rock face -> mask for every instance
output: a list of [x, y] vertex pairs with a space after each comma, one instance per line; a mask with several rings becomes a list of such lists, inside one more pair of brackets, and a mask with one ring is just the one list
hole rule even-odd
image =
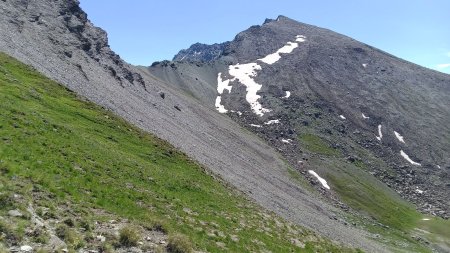
[[[217, 107], [243, 126], [256, 133], [278, 149], [293, 166], [304, 172], [298, 165], [307, 150], [303, 148], [299, 135], [305, 132], [310, 132], [322, 138], [346, 157], [352, 157], [349, 162], [361, 161], [368, 172], [387, 184], [404, 198], [413, 202], [423, 212], [446, 217], [450, 216], [450, 190], [448, 182], [450, 178], [450, 130], [450, 76], [415, 65], [342, 35], [280, 16], [275, 20], [267, 20], [262, 26], [254, 26], [239, 34], [223, 48], [221, 55], [215, 61], [192, 58], [187, 61], [175, 62], [152, 66], [147, 71], [169, 82], [175, 87], [182, 88], [212, 108]], [[255, 105], [268, 110], [261, 116], [254, 112]], [[279, 120], [278, 124], [263, 124], [271, 120]], [[376, 157], [380, 162], [373, 162], [367, 157]], [[359, 158], [361, 149], [366, 154]]]
[[[143, 79], [139, 74], [132, 72], [130, 66], [122, 61], [109, 47], [106, 32], [99, 28], [93, 26], [79, 6], [78, 1], [33, 1], [29, 0], [21, 1], [8, 1], [2, 1], [0, 25], [3, 32], [0, 47], [5, 49], [9, 53], [27, 63], [39, 62], [38, 70], [60, 81], [70, 82], [69, 87], [74, 89], [80, 87], [78, 83], [89, 82], [97, 73], [105, 74], [119, 82], [122, 86], [137, 85], [144, 85]], [[88, 61], [95, 61], [101, 70], [90, 69], [85, 66]]]
[[173, 61], [186, 61], [203, 62], [207, 62], [217, 60], [223, 53], [224, 49], [228, 46], [228, 42], [225, 43], [209, 45], [198, 43], [194, 44], [187, 49], [181, 50], [178, 54], [174, 56]]
[[[289, 174], [285, 163], [274, 149], [248, 131], [243, 131], [239, 125], [228, 117], [218, 114], [212, 106], [192, 97], [193, 92], [187, 93], [190, 86], [182, 88], [177, 84], [169, 84], [160, 80], [148, 72], [129, 65], [120, 59], [108, 46], [105, 32], [91, 24], [75, 0], [1, 0], [0, 5], [0, 50], [32, 66], [45, 75], [61, 83], [81, 96], [111, 110], [137, 126], [166, 140], [202, 164], [264, 207], [294, 222], [310, 228], [333, 239], [374, 252], [386, 251], [383, 247], [367, 238], [366, 233], [331, 218], [338, 210], [301, 188]], [[198, 90], [206, 93], [216, 89], [211, 86]], [[211, 65], [213, 69], [222, 70], [226, 65], [216, 67]], [[214, 99], [214, 91], [210, 98]]]

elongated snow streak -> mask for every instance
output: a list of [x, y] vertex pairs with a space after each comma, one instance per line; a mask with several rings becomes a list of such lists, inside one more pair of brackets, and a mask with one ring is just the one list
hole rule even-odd
[[250, 126], [258, 128], [259, 128], [263, 127], [261, 125], [251, 124], [250, 125]]
[[394, 131], [394, 133], [396, 137], [400, 142], [405, 143], [404, 138], [403, 136], [398, 133], [399, 132]]
[[421, 166], [421, 164], [414, 161], [402, 150], [400, 152], [401, 156], [409, 162], [414, 165]]
[[[241, 83], [246, 86], [246, 92], [247, 90], [246, 99], [250, 105], [253, 112], [259, 116], [263, 116], [265, 112], [266, 113], [272, 111], [263, 107], [257, 100], [261, 97], [257, 93], [262, 87], [262, 85], [255, 82], [254, 78], [257, 76], [257, 71], [259, 71], [263, 68], [257, 63], [238, 64], [240, 63], [234, 65], [230, 65], [228, 69], [229, 73], [233, 78], [226, 80], [222, 80], [221, 72], [218, 75], [218, 89], [219, 97], [222, 93], [226, 89], [231, 92], [231, 86], [228, 86], [230, 82], [237, 80]], [[306, 37], [301, 35], [297, 35], [295, 42], [287, 42], [287, 44], [272, 54], [270, 54], [263, 58], [256, 60], [263, 62], [267, 64], [272, 64], [276, 62], [281, 58], [281, 54], [286, 54], [291, 53], [294, 49], [298, 47], [298, 42], [304, 42], [306, 39]], [[217, 105], [217, 99], [216, 101], [216, 107], [218, 110], [223, 108]]]
[[319, 176], [315, 171], [311, 170], [309, 170], [308, 173], [309, 173], [318, 179], [318, 180], [322, 185], [325, 188], [329, 190], [330, 189], [329, 185], [328, 185], [326, 180]]
[[346, 117], [342, 115], [339, 115], [340, 118], [344, 120], [346, 119]]
[[280, 120], [278, 119], [274, 120], [270, 120], [264, 123], [266, 125], [279, 124], [280, 122]]
[[290, 139], [282, 139], [281, 141], [284, 143], [289, 144], [293, 141]]
[[363, 119], [369, 119], [371, 117], [366, 116], [363, 112], [362, 115]]
[[217, 96], [215, 104], [216, 109], [220, 112], [218, 113], [226, 113], [229, 111], [225, 109], [225, 108], [221, 103], [221, 96]]
[[381, 140], [383, 136], [381, 129], [383, 127], [380, 125], [378, 125], [378, 136], [376, 136], [377, 140], [381, 141]]
[[289, 98], [291, 96], [291, 92], [290, 91], [286, 91], [286, 95], [282, 98]]

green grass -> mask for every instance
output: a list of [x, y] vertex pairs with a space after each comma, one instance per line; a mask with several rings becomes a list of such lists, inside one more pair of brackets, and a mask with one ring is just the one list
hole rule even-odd
[[[12, 58], [0, 53], [0, 196], [10, 195], [17, 190], [31, 201], [38, 201], [31, 198], [32, 191], [48, 192], [54, 198], [48, 205], [53, 207], [66, 202], [74, 203], [82, 213], [84, 208], [101, 209], [140, 224], [164, 224], [164, 230], [171, 234], [178, 233], [186, 235], [196, 249], [211, 252], [244, 252], [269, 250], [273, 252], [340, 252], [346, 250], [301, 228], [291, 225], [276, 217], [263, 211], [234, 190], [227, 187], [206, 173], [204, 168], [173, 148], [168, 143], [143, 132], [107, 111], [91, 103], [81, 100], [73, 93]], [[296, 248], [290, 241], [293, 237], [308, 244], [306, 249]], [[4, 215], [9, 207], [0, 206], [0, 215]], [[217, 242], [225, 242], [227, 249], [218, 248]], [[211, 236], [211, 233], [222, 234], [225, 236]], [[232, 240], [230, 235], [235, 235], [239, 240]]]
[[340, 152], [336, 149], [332, 148], [327, 142], [317, 135], [308, 133], [303, 133], [298, 136], [298, 139], [302, 146], [310, 152], [323, 155], [330, 156], [336, 156], [340, 155]]
[[[358, 213], [358, 215], [349, 214], [347, 218], [372, 233], [381, 235], [379, 241], [391, 247], [392, 251], [421, 252], [430, 252], [429, 248], [421, 242], [411, 238], [418, 227], [423, 229], [423, 225], [420, 221], [423, 216], [417, 211], [413, 205], [405, 201], [394, 191], [378, 180], [367, 171], [367, 164], [363, 161], [369, 161], [372, 166], [384, 167], [391, 172], [385, 163], [371, 154], [355, 145], [353, 149], [362, 160], [357, 160], [352, 163], [347, 161], [341, 150], [332, 148], [328, 140], [315, 133], [313, 128], [302, 127], [300, 132], [304, 133], [298, 136], [302, 151], [311, 154], [308, 164], [308, 169], [312, 169], [327, 180], [329, 185], [342, 201]], [[439, 228], [424, 228], [432, 234], [422, 235], [434, 244], [448, 244], [442, 242], [449, 230], [444, 225]], [[345, 141], [340, 139], [334, 139], [339, 143]]]

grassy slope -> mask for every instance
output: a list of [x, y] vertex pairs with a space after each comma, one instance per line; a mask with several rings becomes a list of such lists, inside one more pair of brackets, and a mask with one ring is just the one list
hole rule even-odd
[[[101, 209], [124, 218], [128, 218], [139, 224], [162, 224], [169, 234], [175, 232], [187, 235], [197, 249], [212, 252], [241, 252], [269, 250], [273, 252], [325, 251], [338, 252], [344, 250], [310, 232], [287, 223], [263, 211], [236, 192], [216, 180], [197, 164], [165, 142], [141, 131], [108, 112], [91, 103], [82, 101], [74, 94], [28, 67], [5, 55], [0, 53], [0, 197], [0, 201], [15, 193], [21, 194], [36, 206], [42, 205], [54, 207], [68, 203], [80, 210]], [[36, 191], [48, 192], [51, 199], [44, 202], [29, 197]], [[9, 203], [0, 206], [0, 218], [15, 205]], [[304, 243], [306, 247], [302, 249], [293, 245], [294, 238]], [[26, 218], [18, 228], [22, 234], [27, 223]], [[216, 242], [224, 242], [226, 249], [222, 249]], [[231, 235], [235, 235], [239, 240], [232, 240]]]
[[[418, 233], [424, 238], [438, 247], [450, 247], [450, 240], [448, 236], [450, 232], [450, 221], [432, 217], [430, 221], [422, 221], [423, 215], [416, 211], [414, 206], [401, 199], [398, 194], [380, 182], [373, 176], [368, 173], [363, 162], [358, 160], [352, 163], [347, 161], [338, 149], [333, 149], [326, 139], [313, 133], [311, 129], [303, 128], [298, 138], [303, 148], [313, 155], [309, 162], [311, 168], [317, 171], [321, 176], [325, 177], [332, 188], [339, 196], [342, 201], [368, 218], [377, 222], [368, 222], [356, 217], [349, 217], [349, 219], [361, 223], [372, 232], [384, 235], [382, 241], [397, 248], [402, 248], [407, 251], [420, 252], [429, 252], [424, 244], [411, 237], [424, 229], [426, 233]], [[358, 156], [371, 163], [386, 167], [384, 163], [363, 150], [358, 150]], [[379, 227], [378, 222], [384, 225]]]

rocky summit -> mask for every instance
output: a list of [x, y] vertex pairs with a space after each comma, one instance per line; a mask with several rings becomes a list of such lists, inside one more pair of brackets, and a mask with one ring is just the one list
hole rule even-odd
[[[0, 5], [0, 51], [10, 56], [1, 55], [0, 78], [5, 112], [0, 123], [3, 142], [0, 151], [0, 203], [8, 203], [0, 207], [0, 250], [31, 251], [45, 244], [44, 240], [35, 242], [29, 232], [19, 237], [14, 229], [21, 222], [38, 220], [48, 228], [52, 240], [82, 252], [104, 251], [108, 242], [120, 252], [135, 251], [178, 252], [175, 245], [186, 245], [203, 252], [349, 251], [386, 252], [445, 252], [449, 250], [450, 180], [450, 76], [415, 65], [340, 34], [280, 16], [240, 32], [232, 41], [209, 45], [197, 43], [175, 55], [172, 61], [156, 62], [148, 67], [131, 66], [109, 48], [106, 31], [93, 25], [76, 0], [1, 0]], [[30, 137], [37, 129], [42, 132], [50, 123], [52, 133], [62, 132], [68, 143], [58, 141], [49, 145], [47, 138], [38, 143], [58, 151], [53, 155], [18, 154], [12, 144], [21, 142], [11, 137], [19, 133]], [[79, 216], [88, 212], [111, 217], [109, 223], [104, 216], [87, 229]], [[32, 70], [61, 84], [76, 95], [59, 90]], [[94, 240], [72, 235], [89, 231], [99, 233]], [[145, 238], [136, 238], [129, 245], [130, 231], [144, 231]], [[54, 203], [52, 207], [32, 208], [43, 200]], [[129, 236], [124, 239], [113, 232], [123, 228]], [[90, 136], [91, 144], [70, 137]], [[52, 227], [62, 222], [69, 233]], [[102, 187], [115, 187], [107, 190], [118, 196], [112, 199]], [[37, 173], [44, 168], [51, 181]], [[14, 62], [14, 58], [32, 67], [28, 68]], [[136, 227], [127, 228], [134, 219], [139, 222]], [[53, 92], [49, 98], [42, 92], [47, 89]], [[58, 116], [44, 117], [55, 110]]]

